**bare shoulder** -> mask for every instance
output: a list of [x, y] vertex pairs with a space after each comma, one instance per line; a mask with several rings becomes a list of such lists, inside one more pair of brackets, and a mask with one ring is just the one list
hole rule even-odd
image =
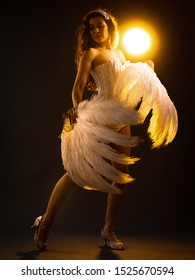
[[95, 48], [91, 48], [89, 49], [84, 51], [81, 57], [82, 59], [82, 60], [90, 62], [92, 62], [95, 58], [97, 54], [97, 50]]

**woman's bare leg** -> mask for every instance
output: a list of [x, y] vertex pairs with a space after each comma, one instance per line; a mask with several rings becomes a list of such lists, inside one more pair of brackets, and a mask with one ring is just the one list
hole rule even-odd
[[51, 194], [46, 210], [45, 214], [43, 216], [42, 221], [42, 225], [43, 223], [44, 227], [41, 227], [39, 229], [38, 235], [41, 240], [45, 240], [45, 235], [46, 233], [44, 229], [45, 226], [48, 230], [50, 229], [54, 221], [56, 215], [59, 209], [66, 197], [69, 192], [73, 186], [74, 184], [73, 182], [67, 173], [66, 173], [59, 179], [54, 188]]
[[[123, 190], [123, 192], [121, 195], [115, 194], [108, 194], [107, 203], [106, 215], [105, 220], [104, 231], [107, 233], [111, 233], [114, 231], [114, 227], [118, 216], [121, 205], [123, 201], [124, 195], [125, 195], [126, 185], [116, 184], [119, 188]], [[114, 146], [114, 147], [117, 151], [118, 152], [130, 156], [130, 148], [128, 147]], [[113, 167], [114, 166], [119, 170], [125, 173], [128, 173], [128, 166], [119, 164], [113, 163]], [[129, 126], [125, 126], [125, 127], [121, 129], [120, 133], [130, 136], [130, 128]]]

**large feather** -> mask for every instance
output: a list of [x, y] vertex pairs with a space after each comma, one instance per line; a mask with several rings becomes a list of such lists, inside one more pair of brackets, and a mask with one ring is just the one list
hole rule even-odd
[[[81, 102], [78, 107], [78, 116], [76, 124], [72, 126], [65, 121], [61, 136], [61, 146], [62, 160], [64, 167], [75, 183], [84, 188], [119, 194], [122, 191], [114, 184], [125, 184], [135, 180], [131, 176], [116, 169], [111, 163], [116, 163], [128, 165], [135, 163], [139, 159], [122, 154], [120, 154], [110, 146], [111, 143], [117, 145], [127, 147], [134, 147], [139, 144], [139, 138], [134, 136], [130, 137], [121, 134], [110, 128], [127, 125], [137, 125], [143, 123], [151, 110], [152, 114], [147, 132], [152, 141], [152, 147], [157, 148], [163, 145], [166, 145], [173, 141], [178, 129], [178, 118], [176, 109], [166, 90], [152, 69], [144, 63], [128, 63], [123, 66], [117, 61], [113, 64], [109, 63], [103, 65], [98, 68], [97, 72], [102, 80], [101, 87], [101, 93]], [[110, 90], [114, 84], [113, 92], [104, 93], [104, 88]], [[110, 79], [111, 83], [107, 83], [107, 77]]]
[[140, 63], [133, 63], [131, 64], [121, 72], [117, 80], [115, 88], [114, 95], [116, 99], [130, 107], [130, 108], [135, 107], [141, 102], [138, 112], [142, 123], [145, 120], [151, 110], [152, 110], [152, 115], [150, 119], [150, 123], [148, 129], [148, 134], [152, 141], [152, 148], [158, 148], [163, 145], [166, 145], [173, 141], [177, 132], [178, 126], [178, 117], [176, 109], [165, 88], [159, 79], [156, 74], [147, 64], [139, 62]]
[[[113, 166], [111, 162], [116, 162], [122, 164], [132, 164], [136, 162], [138, 158], [129, 157], [125, 155], [117, 153], [114, 149], [110, 147], [109, 143], [119, 144], [125, 146], [137, 145], [137, 138], [133, 138], [127, 137], [112, 130], [105, 126], [91, 123], [87, 121], [80, 120], [75, 125], [73, 130], [68, 131], [64, 128], [61, 135], [62, 140], [61, 145], [62, 156], [64, 168], [67, 170], [73, 180], [80, 186], [98, 190], [105, 192], [119, 193], [121, 192], [117, 187], [113, 185], [113, 182], [121, 184], [129, 183], [134, 180], [130, 175], [119, 171]], [[112, 137], [108, 141], [108, 135]]]
[[78, 109], [78, 115], [80, 119], [85, 120], [86, 120], [93, 123], [105, 125], [128, 124], [132, 125], [136, 125], [141, 122], [141, 117], [139, 113], [133, 108], [125, 106], [124, 104], [117, 101], [111, 100], [108, 97], [100, 95], [94, 95], [91, 99], [87, 100], [85, 100], [79, 104]]

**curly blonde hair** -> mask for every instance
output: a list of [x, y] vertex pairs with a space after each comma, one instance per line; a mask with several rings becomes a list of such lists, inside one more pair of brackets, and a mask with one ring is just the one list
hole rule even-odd
[[[88, 49], [97, 47], [96, 41], [95, 43], [91, 38], [89, 21], [91, 18], [98, 17], [102, 17], [106, 23], [108, 27], [108, 31], [109, 33], [111, 46], [114, 48], [117, 47], [119, 38], [118, 29], [118, 24], [116, 19], [107, 9], [97, 8], [99, 9], [89, 11], [86, 15], [82, 18], [80, 26], [77, 28], [76, 32], [76, 36], [77, 40], [76, 44], [75, 61], [77, 70], [80, 58], [83, 52]], [[93, 91], [97, 91], [97, 86], [94, 79], [93, 78], [90, 73], [86, 86], [88, 90]]]

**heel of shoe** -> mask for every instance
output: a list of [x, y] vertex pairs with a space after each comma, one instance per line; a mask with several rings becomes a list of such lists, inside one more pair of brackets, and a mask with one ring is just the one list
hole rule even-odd
[[124, 243], [117, 239], [117, 238], [114, 232], [108, 233], [104, 232], [104, 227], [101, 232], [101, 236], [104, 240], [105, 242], [105, 246], [106, 246], [114, 250], [124, 250], [125, 248], [125, 247]]
[[[35, 244], [39, 250], [43, 251], [47, 250], [47, 246], [46, 241], [49, 235], [49, 228], [45, 225], [43, 224], [42, 220], [43, 216], [40, 216], [36, 218], [34, 224], [30, 227], [32, 228], [36, 227], [35, 228], [34, 240]], [[44, 236], [45, 234], [44, 238], [41, 239], [39, 236], [39, 233], [40, 229], [44, 231]]]

